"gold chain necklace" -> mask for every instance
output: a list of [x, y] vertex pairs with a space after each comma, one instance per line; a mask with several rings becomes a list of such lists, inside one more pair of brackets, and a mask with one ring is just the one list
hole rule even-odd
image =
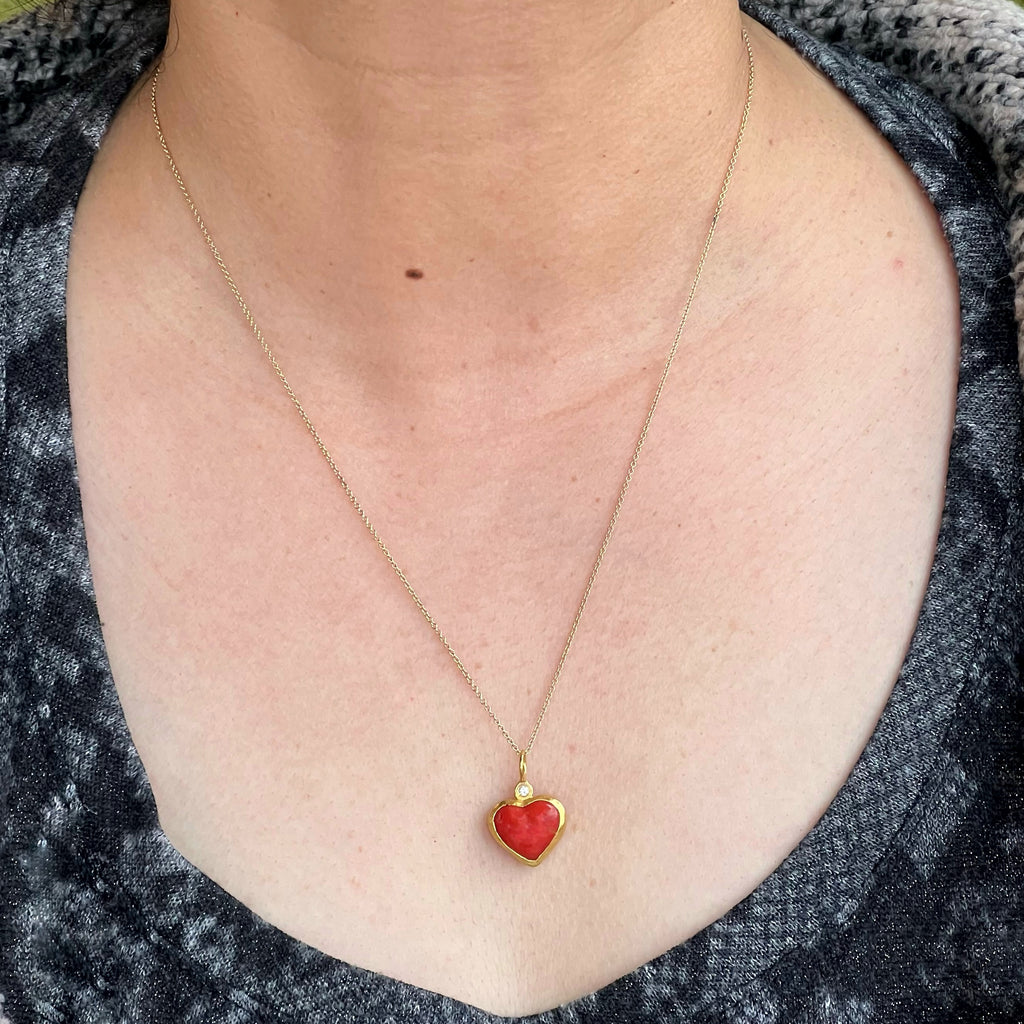
[[487, 701], [480, 688], [421, 599], [365, 511], [303, 407], [239, 291], [192, 198], [173, 159], [160, 124], [156, 103], [157, 81], [164, 64], [162, 58], [152, 76], [150, 101], [156, 132], [175, 179], [211, 251], [256, 338], [304, 424], [359, 517], [413, 601], [500, 732], [519, 759], [519, 782], [515, 785], [512, 799], [498, 802], [486, 816], [490, 832], [497, 842], [520, 862], [536, 866], [552, 848], [565, 828], [565, 807], [554, 796], [536, 796], [527, 778], [527, 759], [552, 698], [612, 536], [690, 312], [730, 184], [747, 124], [754, 91], [754, 56], [746, 29], [741, 29], [749, 66], [746, 98], [737, 135], [696, 270], [670, 350], [637, 441], [605, 533], [527, 745], [520, 747]]

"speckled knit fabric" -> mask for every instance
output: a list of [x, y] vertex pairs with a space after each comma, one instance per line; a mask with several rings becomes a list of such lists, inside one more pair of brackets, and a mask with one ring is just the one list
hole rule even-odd
[[[1000, 0], [953, 3], [781, 3], [775, 8], [747, 0], [746, 9], [810, 59], [865, 111], [914, 171], [940, 215], [960, 276], [963, 342], [944, 512], [929, 582], [911, 645], [890, 699], [862, 756], [826, 813], [781, 866], [738, 905], [697, 935], [591, 995], [524, 1020], [534, 1024], [662, 1021], [794, 1024], [894, 1024], [1024, 1022], [1024, 704], [1019, 676], [1024, 628], [1022, 501], [1022, 404], [1013, 298], [1022, 310], [1021, 96], [1024, 80], [1024, 15]], [[60, 26], [28, 16], [0, 27], [0, 858], [0, 1024], [55, 1022], [169, 1024], [308, 1024], [436, 1022], [495, 1024], [500, 1019], [458, 1001], [334, 960], [260, 919], [178, 854], [159, 827], [154, 800], [113, 686], [93, 595], [74, 461], [67, 387], [64, 295], [70, 222], [90, 161], [119, 102], [163, 43], [166, 9], [116, 3], [75, 7]]]

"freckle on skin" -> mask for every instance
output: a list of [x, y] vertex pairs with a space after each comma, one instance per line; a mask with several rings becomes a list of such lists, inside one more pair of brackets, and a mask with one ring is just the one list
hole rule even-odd
[[405, 271], [405, 276], [412, 279], [419, 279], [423, 278], [424, 274], [422, 270], [417, 268], [410, 268]]

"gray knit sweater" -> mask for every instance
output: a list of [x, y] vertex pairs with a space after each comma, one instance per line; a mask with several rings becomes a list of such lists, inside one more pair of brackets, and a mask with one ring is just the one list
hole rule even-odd
[[[1017, 365], [1018, 311], [1024, 316], [1024, 14], [1007, 0], [792, 3], [743, 0], [746, 9], [814, 63], [867, 114], [915, 173], [938, 213], [956, 264], [961, 292], [962, 346], [944, 511], [931, 572], [913, 638], [887, 706], [854, 769], [822, 817], [785, 861], [744, 900], [696, 935], [594, 993], [525, 1020], [532, 1024], [654, 1021], [811, 1024], [1024, 1023], [1024, 699], [1020, 676], [1024, 644], [1023, 399]], [[93, 155], [115, 109], [163, 42], [168, 10], [158, 2], [73, 3], [62, 22], [26, 15], [0, 26], [0, 1024], [85, 1024], [427, 1022], [496, 1024], [497, 1018], [464, 1003], [334, 959], [266, 923], [181, 856], [160, 829], [155, 802], [114, 688], [95, 603], [78, 491], [67, 382], [64, 293], [71, 217]]]

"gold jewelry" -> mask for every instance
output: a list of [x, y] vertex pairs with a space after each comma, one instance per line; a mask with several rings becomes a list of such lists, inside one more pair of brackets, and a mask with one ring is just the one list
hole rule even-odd
[[303, 407], [236, 286], [174, 162], [160, 124], [156, 101], [157, 80], [163, 67], [162, 57], [151, 78], [151, 108], [158, 138], [179, 187], [211, 251], [256, 338], [304, 424], [354, 508], [398, 578], [509, 745], [519, 757], [519, 778], [511, 800], [499, 801], [488, 814], [488, 827], [496, 841], [522, 863], [536, 866], [553, 847], [565, 828], [565, 812], [561, 803], [552, 796], [535, 796], [527, 777], [527, 759], [552, 698], [615, 527], [689, 315], [730, 184], [747, 125], [754, 89], [754, 56], [746, 29], [741, 29], [749, 66], [746, 98], [737, 135], [696, 270], [670, 350], [637, 441], [605, 533], [528, 743], [520, 748], [496, 714], [465, 665], [453, 649], [440, 626], [422, 602], [349, 485]]

